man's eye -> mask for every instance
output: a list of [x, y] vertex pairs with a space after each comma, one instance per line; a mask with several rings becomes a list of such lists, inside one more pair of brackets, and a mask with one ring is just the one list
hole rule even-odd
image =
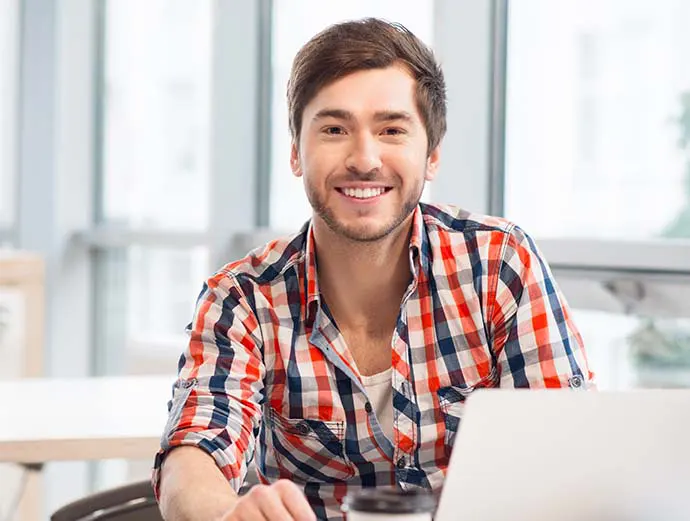
[[344, 133], [343, 129], [341, 127], [333, 126], [331, 127], [326, 127], [324, 130], [325, 133], [329, 135], [339, 135]]
[[404, 130], [400, 128], [390, 127], [392, 128], [387, 128], [383, 130], [384, 135], [391, 135], [391, 136], [404, 134]]

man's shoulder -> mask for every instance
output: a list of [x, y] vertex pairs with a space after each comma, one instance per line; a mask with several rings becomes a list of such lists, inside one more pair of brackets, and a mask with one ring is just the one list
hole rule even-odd
[[432, 251], [447, 246], [457, 253], [478, 255], [491, 260], [502, 260], [517, 263], [524, 263], [535, 256], [541, 259], [541, 253], [532, 237], [514, 222], [501, 217], [474, 213], [452, 205], [423, 205], [424, 223]]
[[446, 233], [459, 238], [466, 234], [486, 233], [513, 234], [518, 229], [515, 224], [505, 218], [477, 213], [449, 204], [421, 204], [422, 213], [424, 217], [425, 226], [429, 232]]
[[229, 277], [243, 283], [247, 282], [260, 285], [272, 284], [283, 279], [286, 272], [303, 261], [305, 256], [305, 245], [307, 234], [306, 228], [297, 233], [275, 238], [267, 243], [248, 252], [244, 257], [230, 262], [218, 271], [218, 275], [222, 277]]

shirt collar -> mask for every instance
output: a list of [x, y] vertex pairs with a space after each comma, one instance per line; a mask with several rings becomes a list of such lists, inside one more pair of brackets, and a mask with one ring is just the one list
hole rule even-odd
[[315, 241], [313, 229], [313, 222], [311, 219], [308, 225], [305, 244], [305, 288], [307, 312], [306, 317], [307, 324], [311, 326], [314, 322], [318, 310], [320, 306], [320, 293], [318, 283], [316, 265], [316, 260]]
[[409, 255], [410, 269], [413, 276], [413, 283], [416, 285], [419, 279], [419, 275], [426, 263], [424, 262], [423, 255], [425, 255], [426, 248], [424, 248], [424, 244], [428, 243], [425, 231], [424, 222], [424, 218], [421, 205], [417, 205], [414, 212], [409, 247]]

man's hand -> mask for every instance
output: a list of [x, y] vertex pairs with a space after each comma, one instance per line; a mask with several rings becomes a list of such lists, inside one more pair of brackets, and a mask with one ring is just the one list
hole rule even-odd
[[254, 486], [249, 492], [238, 500], [231, 512], [226, 515], [222, 521], [316, 521], [316, 517], [301, 489], [291, 481], [283, 479], [269, 486], [265, 485]]

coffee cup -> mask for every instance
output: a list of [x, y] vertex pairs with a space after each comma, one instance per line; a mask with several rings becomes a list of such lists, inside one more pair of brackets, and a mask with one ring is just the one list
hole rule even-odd
[[404, 491], [394, 489], [366, 488], [349, 493], [343, 502], [342, 511], [346, 513], [347, 521], [431, 521], [436, 505], [435, 497], [430, 492], [423, 490]]

